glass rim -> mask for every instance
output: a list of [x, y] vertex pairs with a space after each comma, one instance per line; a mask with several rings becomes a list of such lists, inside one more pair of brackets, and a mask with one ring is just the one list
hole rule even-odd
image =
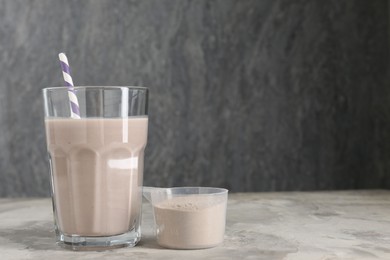
[[[80, 90], [93, 89], [98, 90], [96, 89], [103, 90], [101, 89], [106, 90], [125, 89], [142, 90], [147, 91], [150, 89], [146, 87], [136, 86], [74, 86], [73, 88], [76, 90]], [[62, 90], [66, 90], [70, 87], [64, 86], [58, 86], [56, 87], [47, 87], [42, 89], [43, 92], [50, 91]]]
[[[229, 191], [228, 189], [216, 187], [195, 186], [183, 186], [181, 187], [159, 188], [155, 188], [157, 189], [153, 192], [158, 192], [170, 194], [181, 195], [191, 195], [210, 196], [215, 196], [227, 194]], [[181, 190], [184, 190], [191, 191], [191, 193], [186, 193], [180, 194], [182, 193], [171, 193], [176, 191], [176, 192]], [[200, 190], [198, 189], [207, 189], [211, 192], [203, 193], [205, 192], [197, 193], [193, 193]]]

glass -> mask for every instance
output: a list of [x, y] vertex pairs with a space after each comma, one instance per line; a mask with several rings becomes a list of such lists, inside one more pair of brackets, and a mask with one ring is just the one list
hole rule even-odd
[[75, 250], [101, 249], [114, 247], [135, 246], [141, 238], [141, 232], [140, 228], [142, 196], [144, 151], [147, 141], [148, 118], [147, 113], [148, 89], [139, 87], [75, 87], [74, 91], [77, 97], [80, 111], [80, 119], [71, 118], [71, 112], [67, 87], [43, 88], [46, 136], [51, 176], [51, 190], [54, 219], [57, 242], [61, 246]]

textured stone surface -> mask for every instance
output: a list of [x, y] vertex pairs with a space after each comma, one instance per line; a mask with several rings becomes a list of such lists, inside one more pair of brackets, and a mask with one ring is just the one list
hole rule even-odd
[[227, 223], [224, 243], [218, 247], [202, 250], [168, 250], [158, 246], [153, 235], [153, 220], [150, 204], [145, 204], [143, 208], [143, 238], [138, 246], [131, 248], [117, 249], [104, 252], [73, 252], [55, 246], [50, 199], [0, 199], [0, 246], [1, 256], [3, 260], [32, 259], [121, 259], [241, 259], [293, 260], [312, 259], [390, 259], [389, 243], [390, 239], [389, 217], [390, 213], [390, 191], [355, 191], [350, 192], [241, 193], [230, 195], [228, 202]]
[[49, 0], [0, 0], [0, 196], [40, 196], [49, 194], [49, 178], [43, 129], [42, 99], [40, 91], [43, 87], [63, 85], [56, 53], [64, 50], [69, 56], [75, 82], [79, 85], [141, 85], [150, 87], [150, 124], [149, 143], [146, 153], [145, 184], [155, 186], [178, 186], [187, 185], [220, 186], [236, 191], [338, 189], [361, 188], [390, 188], [390, 117], [388, 69], [388, 2], [384, 0], [368, 1], [331, 0], [327, 1], [246, 0], [193, 1], [181, 0], [118, 1], [100, 0], [71, 1]]

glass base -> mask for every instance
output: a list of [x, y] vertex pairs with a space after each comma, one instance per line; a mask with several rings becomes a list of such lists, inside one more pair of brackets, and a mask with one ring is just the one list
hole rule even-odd
[[62, 247], [66, 249], [70, 249], [76, 251], [95, 251], [108, 250], [116, 248], [127, 247], [133, 247], [139, 242], [141, 237], [139, 232], [135, 232], [134, 230], [123, 234], [113, 236], [101, 237], [89, 237], [73, 235], [69, 236], [64, 234], [60, 232], [57, 233], [57, 244]]

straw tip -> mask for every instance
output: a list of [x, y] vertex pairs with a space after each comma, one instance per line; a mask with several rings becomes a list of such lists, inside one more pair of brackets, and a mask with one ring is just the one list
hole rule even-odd
[[61, 59], [66, 59], [66, 54], [62, 52], [58, 54], [58, 57]]

